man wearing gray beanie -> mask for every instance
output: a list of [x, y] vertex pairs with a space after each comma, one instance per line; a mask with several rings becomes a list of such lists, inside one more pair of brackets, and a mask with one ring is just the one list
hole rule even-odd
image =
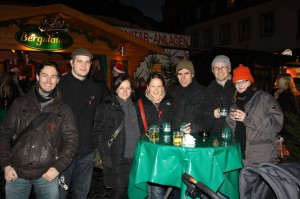
[[211, 120], [212, 120], [212, 126], [211, 132], [217, 132], [221, 133], [222, 128], [225, 126], [225, 119], [234, 100], [235, 87], [231, 79], [231, 63], [229, 58], [225, 55], [217, 55], [212, 61], [211, 68], [215, 78], [210, 84], [207, 89], [207, 100], [209, 103]]

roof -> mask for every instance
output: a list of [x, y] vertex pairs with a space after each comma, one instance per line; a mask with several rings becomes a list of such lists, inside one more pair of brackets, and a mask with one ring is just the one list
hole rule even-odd
[[91, 16], [85, 14], [62, 4], [51, 4], [53, 5], [39, 6], [35, 7], [15, 6], [10, 5], [8, 6], [14, 9], [6, 9], [1, 4], [0, 21], [6, 21], [20, 19], [24, 25], [34, 18], [38, 18], [40, 20], [44, 19], [48, 15], [52, 15], [56, 14], [62, 17], [69, 25], [70, 29], [84, 30], [88, 33], [90, 37], [96, 37], [101, 36], [104, 40], [108, 42], [110, 46], [118, 46], [127, 43], [135, 45], [157, 53], [160, 53], [164, 50], [160, 47], [138, 38], [130, 34], [119, 29]]

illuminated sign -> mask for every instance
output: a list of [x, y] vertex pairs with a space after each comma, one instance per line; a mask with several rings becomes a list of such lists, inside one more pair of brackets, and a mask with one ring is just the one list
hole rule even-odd
[[133, 35], [150, 43], [165, 47], [169, 47], [188, 48], [191, 44], [191, 37], [189, 36], [174, 34], [165, 33], [161, 32], [156, 32], [144, 30], [134, 29], [119, 27], [121, 29]]
[[74, 41], [72, 37], [67, 33], [65, 32], [61, 32], [54, 34], [49, 34], [42, 32], [41, 33], [39, 29], [33, 28], [35, 29], [30, 29], [22, 30], [16, 33], [15, 37], [18, 42], [23, 45], [30, 48], [40, 50], [54, 51], [68, 48], [73, 45]]

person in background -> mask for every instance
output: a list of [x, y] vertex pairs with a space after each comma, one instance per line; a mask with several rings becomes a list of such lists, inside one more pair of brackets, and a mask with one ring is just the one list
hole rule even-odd
[[94, 58], [92, 62], [92, 68], [90, 72], [90, 76], [92, 80], [93, 79], [95, 82], [104, 83], [106, 86], [106, 84], [105, 80], [104, 75], [101, 69], [101, 65], [100, 58]]
[[7, 101], [7, 103], [6, 108], [8, 109], [12, 104], [16, 98], [23, 96], [23, 93], [21, 88], [19, 85], [18, 73], [14, 72], [7, 72], [4, 80], [0, 87], [1, 93], [0, 91], [0, 95], [2, 99], [5, 97]]
[[113, 68], [112, 72], [113, 80], [117, 79], [119, 75], [123, 74], [125, 73], [125, 69], [124, 65], [120, 62], [117, 62], [115, 66]]
[[145, 79], [142, 77], [141, 76], [138, 80], [138, 85], [136, 89], [135, 88], [134, 97], [135, 98], [134, 101], [139, 98], [141, 97], [141, 96], [145, 91], [147, 87]]
[[[140, 98], [142, 102], [144, 109], [145, 116], [148, 128], [151, 125], [159, 125], [165, 122], [171, 123], [172, 116], [174, 109], [174, 103], [172, 98], [165, 90], [165, 82], [164, 78], [161, 74], [157, 73], [151, 73], [148, 77], [146, 83], [147, 87], [145, 91]], [[152, 183], [148, 183], [148, 199], [163, 199], [165, 194], [165, 190], [167, 186], [160, 185]], [[144, 127], [140, 108], [137, 101], [135, 104], [137, 111], [140, 129], [143, 135], [145, 134], [145, 127]]]
[[[5, 191], [6, 195], [6, 199], [24, 199], [29, 197], [33, 185], [35, 194], [38, 199], [57, 199], [59, 196], [59, 180], [58, 176], [71, 162], [77, 151], [78, 139], [75, 120], [72, 111], [69, 106], [62, 102], [61, 95], [56, 86], [59, 80], [59, 70], [57, 66], [49, 62], [45, 62], [40, 66], [41, 70], [36, 76], [38, 84], [31, 89], [24, 97], [17, 98], [11, 107], [7, 115], [0, 126], [0, 161], [1, 167], [4, 171], [4, 175], [6, 182]], [[48, 113], [49, 115], [39, 125], [34, 128], [29, 129], [26, 133], [22, 134], [21, 133], [33, 119], [42, 113]], [[12, 148], [11, 141], [14, 136], [14, 143]]]
[[262, 162], [276, 163], [277, 159], [277, 134], [282, 129], [284, 118], [280, 106], [274, 97], [268, 93], [261, 90], [256, 90], [253, 85], [254, 80], [248, 67], [241, 64], [233, 71], [233, 82], [237, 90], [235, 105], [232, 108], [230, 113], [226, 118], [227, 124], [233, 130], [235, 137], [241, 144], [242, 155], [244, 166], [257, 166]]
[[[136, 145], [140, 136], [140, 132], [138, 122], [136, 111], [131, 98], [132, 92], [132, 87], [130, 78], [125, 74], [121, 74], [116, 80], [113, 85], [112, 94], [106, 97], [103, 101], [97, 108], [94, 125], [93, 135], [96, 147], [100, 152], [103, 162], [103, 175], [104, 185], [112, 188], [112, 199], [127, 199], [127, 190], [132, 159], [133, 159]], [[108, 143], [112, 136], [121, 125], [124, 120], [125, 124], [109, 148]]]
[[176, 71], [178, 80], [180, 84], [172, 88], [171, 95], [174, 99], [175, 103], [175, 111], [172, 117], [172, 129], [176, 131], [180, 130], [180, 125], [182, 122], [186, 123], [185, 133], [196, 132], [201, 130], [205, 131], [209, 129], [211, 125], [208, 106], [205, 101], [206, 90], [204, 86], [198, 84], [194, 77], [195, 73], [193, 63], [187, 59], [183, 59], [177, 64]]
[[277, 90], [274, 94], [274, 96], [277, 100], [281, 107], [283, 112], [289, 112], [297, 114], [299, 114], [299, 109], [297, 97], [300, 97], [300, 93], [297, 89], [293, 81], [293, 77], [289, 74], [287, 73], [285, 73], [280, 75], [277, 81], [278, 85], [278, 89]]
[[230, 73], [231, 71], [231, 64], [230, 60], [227, 56], [223, 55], [217, 55], [213, 60], [211, 66], [212, 72], [216, 78], [210, 84], [207, 89], [206, 99], [211, 109], [210, 113], [212, 122], [212, 129], [209, 130], [212, 132], [216, 132], [221, 133], [222, 128], [225, 126], [226, 122], [225, 118], [229, 112], [231, 106], [234, 102], [234, 97], [236, 89], [231, 79], [232, 78]]
[[73, 199], [83, 199], [87, 198], [91, 187], [94, 165], [94, 149], [92, 133], [93, 125], [96, 109], [96, 108], [106, 94], [106, 90], [101, 89], [95, 82], [87, 77], [90, 71], [92, 56], [91, 52], [83, 48], [80, 48], [72, 51], [70, 63], [72, 68], [71, 72], [62, 76], [60, 81], [58, 87], [62, 94], [63, 102], [70, 106], [73, 111], [78, 128], [79, 146], [78, 151], [72, 163], [63, 173], [68, 184], [70, 184], [70, 189], [67, 191], [60, 189], [60, 199], [68, 199], [68, 191], [71, 189]]
[[94, 58], [92, 62], [92, 67], [90, 71], [89, 78], [96, 82], [102, 91], [108, 94], [110, 91], [111, 90], [107, 87], [105, 79], [102, 71], [101, 70], [101, 65], [100, 58]]

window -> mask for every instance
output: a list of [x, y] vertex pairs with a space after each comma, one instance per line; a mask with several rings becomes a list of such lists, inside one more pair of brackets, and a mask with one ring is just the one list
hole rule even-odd
[[203, 8], [201, 7], [197, 7], [196, 10], [196, 19], [201, 19], [203, 14]]
[[231, 24], [229, 23], [225, 23], [227, 24], [222, 24], [220, 27], [220, 45], [225, 45], [230, 44], [231, 40]]
[[209, 6], [210, 6], [210, 15], [212, 15], [216, 14], [216, 11], [217, 5], [216, 1], [212, 1]]
[[251, 27], [251, 23], [250, 18], [245, 18], [247, 19], [240, 20], [238, 24], [238, 29], [239, 41], [243, 41], [250, 40]]
[[274, 13], [272, 12], [270, 13], [262, 14], [260, 17], [260, 36], [263, 37], [272, 36], [274, 33]]
[[191, 47], [194, 48], [199, 48], [199, 37], [197, 32], [193, 33], [191, 35]]
[[213, 47], [213, 30], [212, 28], [210, 29], [206, 29], [204, 32], [204, 48], [209, 48]]

